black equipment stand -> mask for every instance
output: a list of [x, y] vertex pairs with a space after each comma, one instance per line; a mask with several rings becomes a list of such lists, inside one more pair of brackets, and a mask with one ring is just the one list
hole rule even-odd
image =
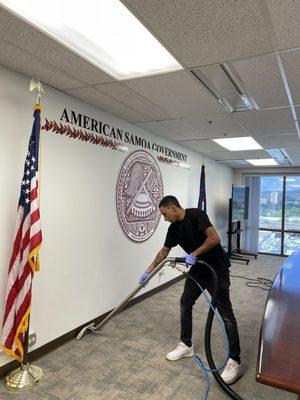
[[[229, 199], [229, 219], [227, 235], [228, 233], [228, 248], [227, 253], [230, 259], [244, 262], [248, 265], [251, 260], [252, 259], [248, 257], [252, 257], [257, 258], [257, 254], [247, 253], [241, 251], [241, 234], [243, 230], [241, 226], [241, 221], [232, 222], [232, 199]], [[234, 242], [235, 240], [235, 246]]]

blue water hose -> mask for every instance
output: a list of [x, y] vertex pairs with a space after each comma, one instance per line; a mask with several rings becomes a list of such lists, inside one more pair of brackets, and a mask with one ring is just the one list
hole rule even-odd
[[209, 390], [210, 384], [209, 377], [209, 373], [216, 372], [217, 372], [223, 369], [226, 365], [229, 358], [230, 353], [230, 349], [228, 337], [226, 332], [225, 329], [224, 323], [221, 318], [215, 307], [214, 308], [212, 304], [204, 290], [198, 282], [196, 282], [203, 294], [205, 298], [206, 302], [212, 310], [217, 319], [222, 331], [225, 338], [226, 346], [226, 356], [222, 364], [217, 368], [207, 368], [204, 363], [200, 358], [199, 356], [195, 355], [194, 358], [196, 362], [203, 370], [205, 374], [206, 382], [205, 390], [202, 397], [202, 400], [206, 400]]
[[224, 324], [218, 312], [209, 299], [205, 291], [195, 278], [194, 278], [185, 271], [181, 270], [181, 272], [194, 281], [200, 289], [205, 298], [205, 300], [208, 305], [213, 312], [217, 319], [222, 331], [225, 338], [226, 346], [226, 356], [222, 364], [217, 368], [213, 368], [213, 369], [206, 367], [204, 363], [198, 355], [194, 355], [194, 359], [196, 362], [204, 372], [205, 376], [205, 389], [203, 394], [201, 400], [206, 400], [209, 391], [210, 383], [209, 377], [209, 373], [221, 371], [225, 366], [229, 358], [230, 352], [229, 340], [228, 339]]
[[[219, 372], [226, 364], [228, 360], [230, 347], [224, 324], [215, 308], [217, 303], [218, 285], [218, 278], [216, 272], [210, 265], [203, 261], [198, 260], [197, 263], [200, 267], [207, 269], [211, 276], [213, 285], [212, 298], [210, 301], [200, 284], [190, 275], [186, 272], [180, 269], [181, 272], [185, 274], [188, 278], [193, 280], [197, 284], [204, 295], [207, 303], [209, 304], [209, 312], [207, 318], [205, 330], [205, 347], [206, 357], [210, 368], [207, 368], [198, 356], [194, 356], [194, 358], [197, 363], [204, 371], [206, 380], [206, 386], [201, 400], [206, 400], [209, 389], [209, 377], [208, 373], [211, 372], [217, 382], [225, 393], [233, 400], [244, 400], [236, 393], [224, 382], [219, 373]], [[226, 339], [227, 354], [226, 358], [220, 367], [215, 366], [211, 351], [211, 331], [214, 315], [216, 315]], [[185, 258], [175, 258], [175, 262], [180, 263], [185, 263]]]

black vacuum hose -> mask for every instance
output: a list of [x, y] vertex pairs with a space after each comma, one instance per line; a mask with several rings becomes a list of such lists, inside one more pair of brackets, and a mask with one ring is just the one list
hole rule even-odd
[[[214, 313], [211, 307], [209, 307], [205, 330], [205, 348], [206, 356], [210, 369], [215, 370], [216, 366], [213, 359], [211, 349], [211, 332], [214, 315]], [[197, 261], [198, 265], [206, 268], [209, 272], [212, 278], [213, 288], [211, 303], [214, 309], [216, 307], [218, 290], [218, 278], [216, 273], [214, 269], [210, 265], [203, 261]], [[218, 371], [211, 372], [215, 379], [224, 392], [232, 399], [237, 400], [244, 400], [228, 386], [221, 377]], [[175, 261], [181, 263], [185, 263], [185, 258], [176, 258]], [[187, 273], [185, 275], [192, 280], [198, 284], [195, 278], [194, 278]]]

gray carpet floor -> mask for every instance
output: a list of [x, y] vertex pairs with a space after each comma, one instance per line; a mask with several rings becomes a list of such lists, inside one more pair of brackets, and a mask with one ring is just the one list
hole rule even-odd
[[[179, 301], [184, 281], [180, 282], [118, 314], [104, 329], [99, 337], [91, 334], [85, 336], [79, 341], [74, 340], [64, 345], [35, 363], [44, 369], [45, 380], [36, 389], [18, 395], [18, 400], [56, 400], [60, 399], [115, 400], [182, 400], [201, 399], [204, 388], [204, 375], [192, 358], [171, 362], [165, 360], [165, 354], [177, 346], [179, 334]], [[244, 376], [232, 387], [243, 399], [283, 400], [296, 399], [296, 395], [260, 384], [255, 381], [255, 373], [260, 326], [268, 291], [247, 287], [244, 280], [232, 276], [231, 283], [231, 297], [239, 327], [244, 371]], [[274, 278], [283, 260], [279, 257], [259, 255], [258, 260], [252, 260], [248, 266], [238, 263], [233, 263], [231, 269], [232, 274], [256, 277]], [[203, 339], [207, 310], [204, 299], [200, 299], [195, 307], [194, 318], [194, 346], [198, 355], [205, 361]], [[225, 353], [224, 342], [219, 329], [216, 325], [213, 332], [213, 349], [216, 361], [221, 361]], [[208, 400], [228, 399], [211, 377], [211, 387]], [[0, 390], [0, 399], [11, 399], [16, 396], [8, 392], [1, 385]]]

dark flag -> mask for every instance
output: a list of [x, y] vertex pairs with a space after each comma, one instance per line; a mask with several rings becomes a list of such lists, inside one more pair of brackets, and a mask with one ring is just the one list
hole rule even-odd
[[201, 168], [200, 188], [200, 192], [198, 204], [198, 208], [199, 208], [204, 211], [207, 212], [206, 203], [206, 196], [205, 177], [205, 165], [203, 164]]

